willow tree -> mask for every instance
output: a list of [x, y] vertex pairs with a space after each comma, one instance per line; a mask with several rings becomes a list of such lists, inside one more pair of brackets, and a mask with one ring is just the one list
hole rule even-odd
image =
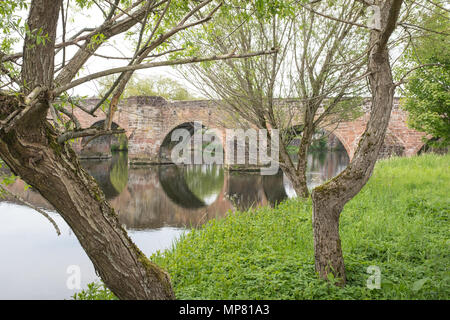
[[408, 124], [411, 128], [425, 133], [431, 136], [426, 143], [426, 147], [447, 148], [450, 144], [450, 24], [450, 17], [449, 12], [437, 7], [425, 9], [420, 11], [416, 19], [418, 27], [412, 28], [407, 25], [400, 25], [404, 28], [409, 28], [408, 35], [409, 45], [402, 61], [403, 66], [396, 69], [405, 72], [411, 71], [407, 77], [401, 77], [399, 81], [405, 85], [405, 94], [406, 98], [402, 108], [408, 112]]
[[[298, 94], [303, 98], [303, 135], [299, 155], [304, 159], [312, 135], [322, 119], [322, 108], [327, 113], [336, 111], [339, 103], [351, 92], [356, 79], [365, 78], [368, 83], [367, 91], [371, 97], [369, 119], [365, 130], [360, 139], [352, 160], [344, 171], [312, 192], [315, 268], [321, 278], [328, 279], [331, 273], [341, 286], [346, 282], [345, 268], [339, 232], [339, 219], [345, 204], [357, 194], [370, 178], [386, 133], [390, 118], [395, 90], [400, 83], [394, 83], [392, 73], [391, 49], [399, 44], [398, 40], [389, 42], [398, 25], [414, 27], [408, 20], [411, 5], [405, 6], [404, 14], [399, 21], [403, 0], [371, 0], [323, 2], [319, 1], [296, 1], [295, 5], [301, 9], [297, 15], [294, 10], [286, 15], [292, 15], [298, 28], [295, 37], [294, 64], [290, 64], [287, 69], [296, 71], [297, 78], [288, 77], [297, 81]], [[278, 128], [277, 113], [274, 107], [274, 90], [280, 63], [280, 53], [273, 56], [250, 61], [227, 62], [228, 69], [196, 68], [204, 77], [208, 86], [215, 92], [233, 102], [237, 107], [232, 111], [244, 116], [251, 113], [254, 125], [263, 127], [267, 123], [273, 128]], [[263, 26], [242, 32], [235, 30], [237, 43], [246, 48], [266, 43], [283, 48], [286, 38], [277, 41], [281, 25], [274, 18], [270, 27]], [[300, 161], [298, 167], [293, 169], [282, 149], [281, 156], [283, 168], [289, 177], [304, 181], [304, 168]], [[294, 186], [299, 195], [308, 196], [305, 186], [297, 186], [294, 179]], [[218, 45], [229, 36], [213, 38], [210, 44]], [[233, 82], [226, 78], [227, 71], [240, 80], [233, 86]], [[275, 10], [285, 2], [271, 1], [274, 6], [268, 9]], [[433, 1], [425, 1], [425, 5], [436, 6]], [[252, 88], [258, 94], [253, 96], [248, 88]], [[355, 49], [354, 45], [361, 45], [362, 51]], [[364, 40], [364, 47], [359, 40], [362, 35]], [[223, 51], [230, 43], [221, 46]], [[245, 104], [235, 102], [244, 99]], [[260, 71], [259, 77], [254, 75]]]
[[433, 11], [437, 8], [444, 15], [448, 14], [448, 9], [431, 0], [409, 2], [404, 5], [402, 0], [359, 0], [365, 7], [371, 9], [374, 18], [369, 26], [371, 30], [367, 46], [367, 55], [368, 63], [367, 68], [369, 89], [371, 97], [369, 118], [365, 130], [361, 136], [353, 158], [349, 165], [340, 174], [323, 185], [315, 188], [312, 193], [315, 264], [316, 270], [325, 280], [330, 272], [339, 279], [338, 284], [344, 285], [346, 281], [345, 268], [339, 233], [339, 219], [345, 204], [358, 194], [372, 174], [380, 149], [383, 144], [393, 105], [393, 99], [396, 91], [403, 82], [407, 81], [413, 71], [430, 65], [425, 64], [408, 68], [401, 68], [400, 81], [394, 82], [392, 69], [394, 64], [399, 61], [412, 44], [411, 30], [418, 30], [425, 31], [429, 34], [442, 34], [438, 28], [425, 28], [419, 24], [415, 18], [422, 10]]
[[[203, 26], [208, 32], [189, 32], [192, 41], [207, 43], [203, 50], [223, 53], [232, 48], [240, 50], [259, 50], [270, 47], [279, 50], [274, 55], [236, 61], [230, 60], [220, 64], [201, 64], [180, 68], [185, 76], [198, 86], [205, 95], [217, 99], [220, 106], [234, 123], [241, 121], [243, 126], [264, 129], [278, 129], [281, 134], [280, 153], [280, 166], [291, 182], [298, 196], [305, 198], [309, 196], [306, 174], [308, 150], [317, 131], [325, 127], [331, 132], [342, 121], [351, 119], [357, 115], [362, 100], [356, 98], [364, 88], [365, 67], [367, 63], [364, 44], [369, 33], [366, 29], [358, 30], [357, 23], [364, 20], [367, 13], [363, 5], [352, 0], [335, 1], [331, 4], [319, 1], [307, 6], [305, 1], [299, 1], [295, 5], [276, 0], [267, 1], [263, 11], [258, 10], [257, 3], [249, 2], [238, 7], [244, 14], [236, 16], [222, 12], [212, 26]], [[287, 147], [294, 137], [300, 134], [301, 138], [298, 153], [298, 162], [294, 163], [289, 155]], [[315, 12], [337, 15], [338, 21], [332, 20]], [[344, 20], [350, 23], [344, 24], [338, 20]]]
[[[0, 26], [2, 30], [0, 58], [0, 82], [0, 156], [13, 172], [40, 193], [56, 209], [71, 228], [103, 281], [121, 299], [172, 299], [174, 295], [168, 274], [147, 259], [131, 240], [118, 221], [118, 217], [93, 178], [82, 168], [70, 144], [70, 139], [87, 136], [95, 136], [114, 133], [109, 126], [118, 98], [134, 70], [160, 66], [252, 56], [268, 52], [238, 54], [231, 52], [221, 56], [199, 57], [187, 57], [183, 59], [163, 59], [168, 53], [166, 44], [185, 30], [208, 22], [222, 5], [219, 1], [123, 0], [100, 1], [78, 0], [74, 2], [60, 0], [0, 1]], [[56, 104], [60, 100], [73, 101], [66, 91], [82, 84], [112, 74], [119, 74], [118, 80], [105, 95], [108, 118], [106, 128], [94, 129], [83, 128], [71, 112]], [[101, 55], [97, 51], [116, 36], [127, 34], [126, 40], [135, 45], [135, 51], [127, 57], [119, 57], [127, 62], [125, 66], [105, 69], [99, 72], [80, 76], [83, 66], [94, 56], [107, 59], [119, 58], [111, 55]], [[101, 21], [96, 27], [81, 27], [69, 34], [66, 30], [72, 30], [70, 15], [74, 5], [84, 10], [96, 10]], [[19, 10], [28, 10], [28, 16], [25, 22], [15, 13]], [[23, 41], [23, 52], [13, 52], [18, 41]], [[96, 108], [88, 110], [81, 105], [75, 105], [85, 112], [93, 114]], [[75, 48], [72, 55], [68, 47]]]
[[389, 0], [387, 1], [361, 1], [367, 6], [376, 6], [377, 27], [371, 30], [368, 45], [368, 79], [372, 97], [370, 117], [351, 162], [343, 172], [323, 185], [315, 188], [312, 193], [315, 264], [316, 270], [320, 276], [326, 279], [331, 272], [338, 279], [340, 284], [345, 284], [346, 280], [345, 268], [339, 232], [339, 219], [344, 205], [358, 193], [370, 178], [386, 133], [390, 118], [396, 85], [393, 80], [389, 52], [388, 42], [397, 25], [403, 0]]

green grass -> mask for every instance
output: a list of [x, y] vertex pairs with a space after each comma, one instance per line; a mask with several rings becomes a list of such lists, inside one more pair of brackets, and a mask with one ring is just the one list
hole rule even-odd
[[[378, 162], [373, 175], [361, 192], [345, 206], [340, 222], [340, 231], [348, 281], [344, 288], [339, 288], [319, 279], [314, 270], [313, 239], [311, 219], [311, 201], [288, 200], [274, 208], [265, 207], [252, 211], [231, 213], [224, 219], [210, 221], [200, 229], [195, 229], [181, 238], [171, 249], [154, 255], [150, 258], [167, 270], [171, 275], [177, 298], [182, 299], [450, 299], [449, 249], [450, 175], [450, 156], [425, 155], [411, 158], [395, 158]], [[371, 290], [366, 287], [369, 266], [378, 266], [381, 271], [381, 288]]]

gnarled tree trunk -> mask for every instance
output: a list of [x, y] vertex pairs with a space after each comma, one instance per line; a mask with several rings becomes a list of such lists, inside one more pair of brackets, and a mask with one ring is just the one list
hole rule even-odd
[[312, 193], [313, 205], [313, 219], [315, 262], [316, 270], [322, 278], [326, 279], [330, 271], [335, 277], [340, 279], [339, 284], [344, 285], [346, 281], [344, 262], [339, 233], [339, 218], [344, 205], [356, 195], [366, 183], [371, 175], [378, 156], [379, 151], [383, 143], [392, 108], [395, 88], [392, 77], [387, 44], [389, 38], [395, 28], [401, 5], [403, 0], [390, 0], [383, 2], [379, 1], [381, 8], [381, 31], [371, 30], [369, 47], [373, 49], [369, 53], [369, 81], [372, 93], [371, 113], [366, 129], [361, 138], [353, 159], [346, 169], [336, 177], [325, 184], [314, 189]]
[[[54, 207], [61, 215], [71, 228], [105, 284], [121, 299], [170, 299], [174, 298], [169, 276], [157, 266], [150, 262], [131, 240], [124, 229], [120, 225], [117, 215], [107, 202], [96, 182], [80, 165], [76, 155], [68, 144], [62, 146], [57, 143], [57, 136], [51, 126], [45, 121], [41, 121], [37, 118], [31, 117], [6, 134], [0, 133], [0, 155], [13, 172], [41, 193]], [[2, 110], [7, 102], [2, 98]], [[45, 105], [41, 104], [40, 108], [45, 111]], [[9, 102], [9, 106], [18, 104]]]
[[[27, 21], [32, 34], [27, 34], [24, 46], [22, 76], [23, 86], [22, 91], [24, 95], [33, 96], [30, 92], [41, 92], [31, 100], [0, 93], [0, 156], [13, 172], [38, 191], [61, 215], [71, 228], [94, 265], [101, 278], [119, 299], [173, 299], [174, 295], [169, 277], [164, 271], [149, 261], [130, 239], [125, 231], [120, 225], [117, 216], [106, 200], [94, 179], [81, 167], [76, 155], [67, 143], [59, 144], [55, 130], [46, 119], [52, 98], [49, 93], [52, 89], [54, 73], [54, 47], [58, 17], [62, 0], [35, 0], [31, 2], [30, 14]], [[35, 41], [37, 32], [47, 36], [44, 43]]]

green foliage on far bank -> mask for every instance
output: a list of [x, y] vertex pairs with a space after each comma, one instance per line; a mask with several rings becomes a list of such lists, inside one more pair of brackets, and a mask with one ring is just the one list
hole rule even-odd
[[427, 142], [431, 146], [446, 148], [450, 145], [450, 38], [447, 33], [450, 29], [450, 22], [448, 14], [445, 16], [437, 8], [431, 12], [427, 11], [423, 12], [421, 17], [424, 28], [428, 30], [435, 30], [435, 33], [426, 33], [421, 37], [417, 37], [415, 44], [407, 50], [407, 54], [403, 58], [408, 68], [412, 69], [417, 68], [409, 77], [405, 88], [406, 98], [402, 108], [408, 112], [408, 124], [412, 128], [432, 136]]
[[[193, 100], [197, 98], [185, 88], [176, 80], [166, 77], [161, 76], [157, 77], [150, 77], [142, 78], [144, 77], [133, 76], [130, 80], [125, 89], [122, 98], [127, 98], [133, 96], [160, 96], [166, 99], [175, 100]], [[109, 76], [99, 81], [101, 88], [101, 93], [105, 94], [113, 84], [117, 77], [115, 76]]]
[[[304, 202], [295, 199], [286, 201], [275, 208], [265, 207], [250, 211], [230, 213], [225, 219], [212, 220], [199, 229], [195, 229], [181, 238], [170, 250], [153, 255], [152, 260], [170, 272], [178, 299], [450, 299], [449, 245], [450, 181], [450, 156], [425, 155], [411, 158], [394, 158], [378, 162], [372, 177], [357, 197], [347, 204], [342, 214], [340, 228], [348, 281], [346, 287], [340, 288], [319, 279], [314, 270], [313, 237], [311, 219], [311, 202]], [[368, 266], [378, 266], [381, 271], [381, 288], [370, 290], [365, 286], [370, 275], [367, 271]]]

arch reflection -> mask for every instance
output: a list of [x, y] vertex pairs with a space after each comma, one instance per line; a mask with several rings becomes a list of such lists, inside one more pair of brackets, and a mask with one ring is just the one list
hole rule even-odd
[[171, 165], [169, 166], [159, 166], [158, 174], [161, 185], [167, 196], [176, 204], [184, 208], [191, 209], [198, 209], [212, 204], [215, 200], [223, 187], [224, 179], [223, 168], [218, 166], [209, 166], [205, 165], [199, 166], [179, 166]]
[[119, 195], [126, 187], [128, 180], [128, 162], [127, 153], [123, 152], [118, 152], [113, 154], [111, 159], [106, 161], [102, 160], [80, 160], [82, 165], [95, 179], [104, 193], [106, 198], [109, 200]]
[[[83, 166], [95, 177], [113, 207], [118, 214], [120, 223], [133, 230], [151, 230], [167, 227], [187, 228], [199, 226], [212, 218], [219, 218], [224, 216], [231, 210], [244, 210], [254, 207], [266, 205], [274, 205], [295, 194], [285, 175], [281, 173], [273, 176], [262, 176], [258, 173], [226, 172], [219, 166], [179, 166], [171, 165], [138, 167], [128, 168], [126, 153], [115, 153], [111, 159], [104, 161], [82, 161]], [[346, 153], [333, 151], [324, 154], [314, 153], [309, 154], [308, 184], [311, 188], [334, 176], [344, 169], [348, 163], [348, 157]], [[45, 202], [40, 195], [30, 189], [25, 192], [22, 184], [18, 181], [9, 187], [28, 201], [41, 207]]]

